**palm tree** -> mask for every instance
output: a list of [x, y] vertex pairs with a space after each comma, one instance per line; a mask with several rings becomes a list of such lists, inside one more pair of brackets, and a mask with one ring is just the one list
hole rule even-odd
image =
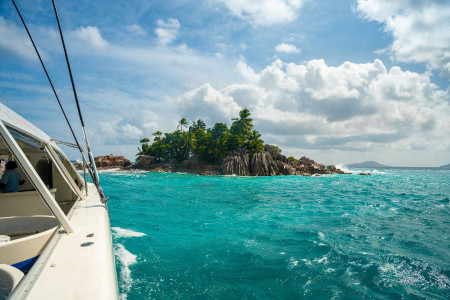
[[179, 122], [179, 126], [178, 124], [177, 129], [179, 128], [182, 132], [183, 131], [183, 127], [187, 128], [188, 127], [188, 123], [186, 119], [186, 118], [183, 117]]
[[[155, 142], [161, 140], [162, 134], [162, 132], [161, 131], [157, 131], [152, 134], [154, 136], [154, 140]], [[141, 142], [142, 144], [142, 141]]]
[[186, 134], [185, 145], [188, 149], [188, 153], [189, 152], [194, 149], [195, 149], [197, 144], [197, 140], [194, 133], [192, 132], [187, 132]]
[[206, 125], [204, 121], [200, 119], [198, 119], [195, 123], [193, 120], [193, 123], [191, 127], [194, 130], [200, 130], [205, 131], [206, 129]]
[[254, 155], [258, 153], [264, 149], [264, 141], [260, 139], [261, 135], [258, 131], [254, 130], [253, 130], [249, 136], [247, 146], [248, 150], [250, 154]]
[[252, 124], [253, 119], [249, 118], [251, 114], [250, 115], [250, 111], [246, 108], [245, 108], [239, 112], [239, 118], [235, 118], [231, 119], [235, 122], [232, 123], [231, 129], [234, 134], [237, 134], [242, 136], [246, 136], [250, 134], [251, 130], [253, 127], [253, 122]]
[[147, 154], [148, 154], [149, 148], [150, 150], [150, 145], [148, 143], [151, 141], [147, 138], [144, 138], [140, 140], [141, 145], [142, 144], [141, 148], [138, 147], [138, 154], [137, 152], [136, 156]]

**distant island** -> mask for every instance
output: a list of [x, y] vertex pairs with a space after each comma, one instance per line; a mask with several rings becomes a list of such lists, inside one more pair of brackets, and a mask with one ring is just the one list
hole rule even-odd
[[265, 144], [261, 138], [261, 134], [254, 128], [253, 121], [250, 117], [250, 111], [245, 108], [239, 112], [239, 116], [232, 119], [232, 125], [228, 128], [226, 123], [215, 123], [212, 128], [207, 128], [205, 123], [201, 118], [190, 125], [184, 117], [180, 120], [175, 131], [168, 133], [157, 131], [153, 135], [153, 142], [148, 138], [141, 139], [136, 156], [136, 161], [134, 165], [120, 157], [112, 155], [95, 158], [97, 167], [102, 168], [119, 167], [121, 168], [168, 172], [184, 172], [208, 175], [270, 176], [281, 175], [299, 175], [310, 176], [318, 174], [346, 174], [333, 165], [326, 166], [304, 156], [298, 159], [292, 156], [288, 157], [281, 154], [282, 150], [278, 146]]
[[439, 169], [450, 170], [450, 164], [448, 164], [446, 165], [440, 166]]
[[373, 161], [365, 161], [365, 162], [350, 164], [345, 165], [350, 168], [391, 168], [391, 166], [386, 165]]

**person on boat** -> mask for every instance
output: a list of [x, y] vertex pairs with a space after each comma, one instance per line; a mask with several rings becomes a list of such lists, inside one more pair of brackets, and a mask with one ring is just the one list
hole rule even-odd
[[8, 161], [5, 166], [6, 170], [2, 177], [0, 181], [0, 187], [3, 193], [14, 192], [18, 191], [19, 187], [19, 185], [21, 185], [26, 181], [21, 179], [20, 175], [17, 171], [13, 170], [18, 167], [16, 162], [14, 161]]
[[5, 170], [5, 167], [6, 163], [4, 159], [2, 158], [0, 158], [0, 180], [1, 178], [2, 177]]

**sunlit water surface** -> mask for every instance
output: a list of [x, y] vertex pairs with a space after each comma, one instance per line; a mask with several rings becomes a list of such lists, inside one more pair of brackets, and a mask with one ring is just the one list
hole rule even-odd
[[121, 299], [284, 299], [398, 299], [411, 298], [450, 299], [450, 171], [402, 169], [371, 170], [372, 176], [346, 175], [335, 175], [320, 177], [283, 176], [273, 177], [237, 177], [155, 173], [109, 172], [101, 173], [101, 182], [106, 194], [110, 196], [109, 205]]

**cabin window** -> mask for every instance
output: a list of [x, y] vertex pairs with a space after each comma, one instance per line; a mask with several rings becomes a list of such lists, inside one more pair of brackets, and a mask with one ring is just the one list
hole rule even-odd
[[29, 147], [42, 150], [43, 148], [43, 144], [39, 141], [14, 129], [8, 126], [6, 126], [6, 127], [17, 142], [19, 142]]
[[[47, 152], [44, 142], [41, 141], [13, 128], [6, 126], [11, 135], [22, 150], [30, 163], [34, 168], [39, 177], [58, 203], [62, 210], [67, 214], [70, 210], [78, 197], [67, 182], [64, 174], [61, 174], [52, 158], [51, 154]], [[17, 160], [8, 148], [4, 140], [0, 137], [0, 157], [4, 158], [8, 161], [12, 160], [18, 162], [18, 167], [16, 170], [19, 174], [21, 178], [25, 180], [24, 184], [19, 186], [19, 190], [15, 193], [21, 194], [27, 191], [33, 192], [37, 194], [35, 187], [22, 168]], [[37, 214], [46, 214], [51, 212], [45, 213], [46, 207], [43, 201], [38, 201], [42, 203], [36, 211]], [[58, 159], [62, 161], [65, 167], [70, 171], [71, 166], [64, 163], [64, 156], [57, 152]], [[13, 196], [3, 192], [3, 197], [9, 198]], [[27, 215], [33, 215], [35, 211], [23, 212]], [[74, 180], [78, 174], [70, 175]], [[1, 201], [5, 202], [6, 198]], [[36, 203], [34, 199], [32, 203]]]

